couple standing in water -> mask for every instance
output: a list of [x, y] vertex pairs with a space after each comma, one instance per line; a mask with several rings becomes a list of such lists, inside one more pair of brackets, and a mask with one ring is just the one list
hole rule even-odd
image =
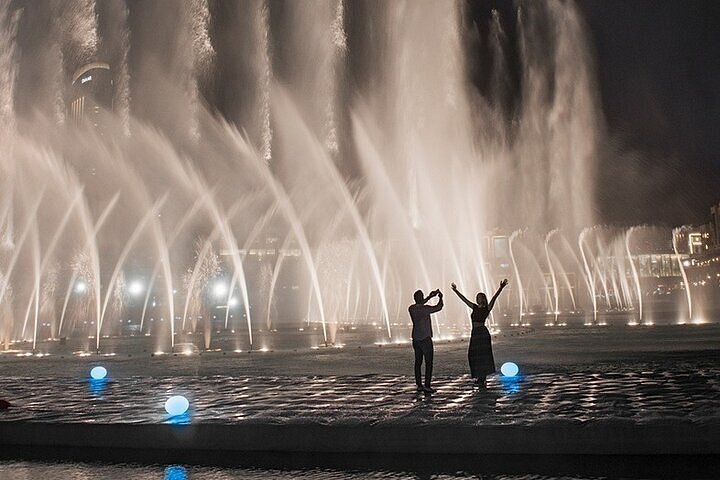
[[[430, 315], [441, 310], [444, 306], [442, 293], [439, 289], [432, 291], [426, 298], [421, 290], [417, 290], [414, 294], [415, 303], [411, 305], [408, 310], [413, 323], [412, 332], [412, 343], [415, 355], [414, 373], [418, 392], [431, 393], [435, 391], [431, 386], [434, 350], [432, 339], [432, 328]], [[457, 288], [455, 284], [451, 284], [452, 291], [471, 309], [472, 333], [468, 353], [470, 369], [472, 378], [476, 379], [476, 384], [481, 388], [485, 387], [486, 376], [495, 372], [495, 367], [490, 334], [485, 323], [500, 293], [507, 286], [508, 282], [505, 278], [488, 304], [486, 294], [481, 292], [477, 294], [475, 303], [466, 298]], [[425, 381], [422, 383], [421, 368], [424, 359], [425, 365]], [[439, 298], [435, 305], [426, 305], [435, 295]]]

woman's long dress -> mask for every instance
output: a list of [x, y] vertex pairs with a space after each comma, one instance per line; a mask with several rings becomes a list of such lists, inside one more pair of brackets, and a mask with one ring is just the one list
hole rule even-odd
[[490, 333], [484, 323], [491, 312], [486, 308], [477, 307], [472, 310], [471, 316], [472, 324], [472, 330], [468, 353], [468, 357], [472, 378], [484, 377], [496, 371], [492, 349]]

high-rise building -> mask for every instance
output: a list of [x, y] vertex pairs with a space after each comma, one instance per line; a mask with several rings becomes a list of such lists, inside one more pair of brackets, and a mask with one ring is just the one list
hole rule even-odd
[[95, 62], [83, 66], [75, 72], [72, 78], [71, 90], [68, 103], [68, 117], [77, 122], [88, 121], [98, 128], [103, 124], [100, 120], [102, 110], [113, 110], [113, 82], [110, 67], [107, 63]]
[[720, 250], [720, 203], [712, 206], [711, 209], [711, 219], [710, 223], [711, 235], [711, 239], [712, 249], [716, 250]]

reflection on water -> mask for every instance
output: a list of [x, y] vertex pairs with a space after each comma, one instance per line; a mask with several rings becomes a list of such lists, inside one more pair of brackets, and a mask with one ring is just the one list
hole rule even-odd
[[189, 477], [186, 468], [182, 466], [176, 465], [172, 465], [165, 468], [165, 473], [164, 480], [187, 480]]
[[107, 385], [107, 378], [97, 379], [92, 379], [92, 378], [88, 380], [88, 386], [90, 391], [93, 395], [98, 397], [102, 396], [106, 389]]
[[521, 390], [521, 385], [524, 378], [525, 377], [517, 375], [515, 376], [509, 376], [511, 377], [503, 376], [499, 377], [502, 388], [505, 393], [509, 395], [517, 393]]
[[182, 414], [176, 415], [169, 415], [168, 413], [165, 423], [175, 425], [186, 425], [191, 423], [191, 412], [192, 411], [188, 410]]

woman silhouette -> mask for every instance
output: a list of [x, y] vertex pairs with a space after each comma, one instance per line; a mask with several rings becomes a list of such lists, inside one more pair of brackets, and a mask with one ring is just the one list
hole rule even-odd
[[471, 310], [472, 332], [468, 353], [468, 357], [472, 378], [476, 378], [476, 384], [484, 389], [487, 375], [496, 372], [492, 349], [490, 333], [485, 325], [485, 322], [493, 307], [498, 296], [508, 283], [507, 278], [500, 282], [499, 288], [492, 298], [489, 304], [486, 295], [481, 292], [476, 295], [476, 303], [471, 302], [458, 290], [455, 283], [451, 283], [451, 288], [458, 296]]

